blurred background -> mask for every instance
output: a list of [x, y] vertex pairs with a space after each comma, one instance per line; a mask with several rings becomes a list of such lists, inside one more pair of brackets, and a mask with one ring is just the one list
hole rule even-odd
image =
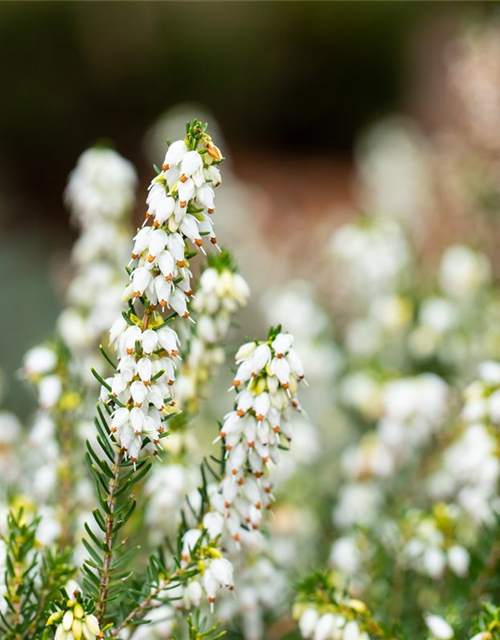
[[[254, 292], [253, 315], [267, 289], [293, 278], [305, 279], [324, 292], [325, 275], [315, 260], [324, 238], [363, 207], [356, 165], [360, 139], [375, 123], [396, 112], [410, 118], [429, 135], [460, 120], [460, 111], [446, 71], [455, 40], [469, 24], [490, 19], [495, 3], [441, 3], [211, 2], [13, 3], [0, 3], [0, 74], [3, 90], [0, 105], [0, 270], [2, 277], [2, 297], [0, 366], [8, 380], [6, 403], [25, 417], [29, 411], [22, 385], [14, 380], [24, 352], [51, 332], [61, 307], [68, 274], [68, 256], [75, 236], [62, 196], [68, 176], [82, 150], [99, 141], [107, 141], [137, 166], [143, 194], [152, 174], [152, 162], [161, 163], [166, 140], [176, 136], [186, 115], [209, 119], [217, 130], [233, 176], [219, 194], [227, 199], [218, 235], [234, 251]], [[458, 223], [444, 224], [445, 207], [430, 213], [431, 239], [421, 250], [430, 252], [453, 236]], [[144, 215], [140, 194], [137, 221]]]

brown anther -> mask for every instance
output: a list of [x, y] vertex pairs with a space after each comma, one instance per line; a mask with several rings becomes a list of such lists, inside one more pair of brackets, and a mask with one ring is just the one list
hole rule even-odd
[[238, 479], [237, 483], [240, 487], [241, 486], [244, 484], [244, 480], [245, 479], [242, 478]]
[[245, 517], [245, 522], [248, 524], [250, 524], [251, 521], [249, 517], [247, 517], [246, 519]]
[[276, 357], [279, 359], [283, 358], [283, 354], [281, 353], [277, 354], [276, 353]]
[[113, 433], [115, 433], [117, 429], [115, 428], [117, 427], [110, 427], [110, 431]]
[[135, 403], [135, 405], [138, 409], [139, 408], [142, 406], [142, 403]]
[[271, 492], [271, 487], [268, 487], [264, 488], [265, 493], [270, 494]]
[[233, 381], [233, 385], [236, 389], [239, 385], [240, 387], [241, 382], [239, 380], [235, 380]]
[[130, 458], [133, 463], [137, 462], [138, 459], [135, 457], [130, 456], [132, 457]]
[[172, 350], [171, 354], [175, 357], [176, 356], [180, 353], [179, 352], [178, 350]]
[[254, 441], [249, 441], [251, 442], [247, 442], [247, 446], [250, 448], [254, 448]]
[[163, 308], [164, 307], [167, 305], [167, 301], [164, 299], [163, 298], [160, 302], [160, 304]]
[[267, 464], [269, 460], [270, 459], [266, 456], [261, 458], [263, 459], [262, 460], [264, 464]]
[[138, 254], [137, 254], [133, 252], [132, 251], [131, 256], [132, 259], [136, 259], [138, 256]]
[[236, 533], [233, 535], [233, 539], [238, 542], [240, 541], [240, 537], [238, 533]]
[[185, 266], [185, 261], [183, 260], [178, 260], [177, 263], [177, 265], [181, 268]]
[[126, 350], [128, 355], [131, 355], [133, 353], [134, 349], [127, 348], [127, 350]]
[[195, 239], [195, 242], [196, 246], [201, 247], [202, 245], [202, 240], [200, 238], [196, 238], [198, 239]]
[[141, 431], [135, 430], [134, 434], [136, 435], [134, 436], [138, 436], [141, 435]]
[[168, 380], [168, 383], [167, 381], [168, 386], [172, 386], [174, 384], [174, 380]]
[[164, 163], [163, 165], [162, 163], [162, 170], [164, 171], [168, 171], [169, 169], [169, 165], [168, 163]]
[[193, 291], [191, 289], [185, 292], [187, 296], [191, 296], [193, 295]]
[[217, 245], [217, 238], [214, 236], [210, 238], [210, 242], [215, 245], [216, 243]]
[[150, 306], [152, 310], [155, 310], [156, 309], [158, 305], [156, 304], [151, 304]]
[[145, 214], [145, 218], [148, 219], [149, 219], [154, 216], [153, 215], [151, 212], [147, 211]]
[[216, 598], [214, 597], [209, 597], [208, 599], [209, 603], [213, 603], [212, 604], [216, 602]]
[[153, 224], [154, 227], [157, 228], [159, 227], [159, 223], [156, 219]]
[[207, 211], [210, 215], [214, 213], [214, 208], [207, 208]]
[[163, 434], [165, 431], [164, 427], [162, 426], [161, 425], [158, 429], [159, 434]]
[[151, 382], [152, 381], [143, 381], [143, 384], [146, 386], [150, 386]]
[[219, 437], [224, 438], [226, 437], [226, 431], [225, 433], [222, 429], [219, 433]]
[[234, 585], [229, 585], [228, 588], [229, 591], [233, 591], [234, 589]]
[[280, 427], [278, 426], [274, 426], [273, 428], [273, 432], [275, 433], [279, 433], [280, 431]]
[[183, 315], [183, 317], [187, 319], [188, 317], [189, 319], [189, 313], [187, 310]]
[[238, 472], [237, 469], [233, 469], [232, 472], [233, 475], [237, 475]]
[[267, 510], [270, 510], [271, 508], [271, 504], [267, 504], [266, 507]]
[[264, 415], [262, 414], [258, 414], [256, 417], [257, 421], [262, 421], [264, 419]]
[[296, 400], [292, 400], [292, 402], [291, 403], [294, 408], [297, 408], [299, 405], [297, 401]]
[[187, 204], [187, 201], [180, 201], [180, 208], [185, 208]]
[[231, 446], [233, 445], [226, 445], [225, 448], [226, 451], [231, 451], [233, 447]]
[[180, 178], [180, 182], [185, 183], [187, 180], [188, 179], [186, 175], [184, 174], [182, 174]]
[[255, 471], [254, 474], [256, 478], [259, 478], [263, 476], [263, 473], [259, 471]]
[[258, 503], [254, 503], [256, 504], [254, 505], [256, 509], [260, 510], [262, 505], [261, 504], [260, 502], [256, 502]]
[[225, 504], [225, 508], [229, 509], [231, 506], [231, 502], [227, 501], [225, 501], [224, 506]]
[[282, 385], [285, 390], [289, 389], [290, 386], [288, 382], [284, 383], [282, 384], [284, 385]]
[[171, 282], [173, 279], [173, 274], [170, 274], [165, 277], [166, 281]]
[[139, 291], [135, 291], [133, 294], [133, 295], [135, 298], [139, 298], [141, 294], [140, 293]]
[[244, 415], [244, 411], [242, 409], [238, 409], [237, 412], [236, 412], [239, 417], [242, 417]]

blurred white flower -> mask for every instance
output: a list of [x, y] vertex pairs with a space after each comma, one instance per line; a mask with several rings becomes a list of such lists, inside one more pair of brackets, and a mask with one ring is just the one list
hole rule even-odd
[[490, 282], [491, 274], [491, 265], [486, 255], [476, 252], [464, 245], [456, 245], [447, 249], [442, 258], [440, 268], [440, 283], [443, 290], [446, 294], [459, 300], [472, 296], [482, 287], [486, 285]]

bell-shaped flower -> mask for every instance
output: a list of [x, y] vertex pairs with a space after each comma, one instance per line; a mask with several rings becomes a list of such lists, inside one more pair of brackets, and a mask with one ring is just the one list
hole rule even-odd
[[163, 276], [168, 280], [173, 280], [173, 277], [175, 265], [175, 261], [173, 255], [167, 250], [160, 252], [157, 256], [157, 263]]
[[166, 153], [162, 169], [165, 171], [168, 170], [171, 166], [175, 166], [179, 164], [182, 160], [184, 156], [188, 153], [188, 149], [184, 141], [185, 140], [178, 140], [170, 145]]
[[252, 374], [257, 375], [264, 368], [266, 367], [269, 362], [271, 358], [271, 350], [267, 344], [262, 344], [257, 347], [253, 353], [252, 358]]
[[224, 520], [223, 516], [219, 513], [215, 512], [208, 512], [203, 519], [203, 527], [207, 530], [208, 534], [210, 540], [213, 540], [220, 536], [223, 530], [224, 526]]
[[290, 366], [286, 358], [279, 358], [277, 357], [272, 359], [271, 366], [271, 371], [278, 379], [282, 386], [286, 389], [288, 389], [290, 385]]
[[152, 276], [150, 271], [145, 267], [139, 267], [133, 272], [132, 279], [133, 289], [133, 293], [134, 297], [138, 297], [142, 295], [152, 280]]
[[132, 251], [132, 258], [137, 258], [148, 247], [151, 235], [153, 230], [150, 226], [146, 226], [141, 229], [136, 235], [134, 239], [134, 243]]
[[136, 406], [139, 407], [143, 404], [147, 396], [147, 388], [142, 382], [138, 381], [134, 381], [130, 386], [130, 390], [132, 398]]
[[156, 229], [151, 233], [150, 241], [148, 247], [149, 254], [148, 257], [148, 262], [153, 262], [157, 255], [164, 250], [167, 243], [168, 235], [164, 230], [160, 229]]
[[215, 209], [214, 198], [214, 192], [212, 187], [208, 184], [204, 184], [196, 190], [196, 199], [202, 206], [206, 208], [209, 214], [213, 214]]
[[157, 347], [158, 343], [158, 333], [151, 329], [147, 329], [146, 331], [142, 332], [141, 341], [143, 352], [150, 356]]
[[196, 150], [187, 152], [182, 158], [181, 167], [181, 176], [180, 178], [181, 182], [185, 182], [192, 174], [203, 167], [203, 161], [201, 155]]
[[293, 335], [286, 333], [279, 333], [273, 341], [271, 345], [277, 357], [280, 358], [284, 356], [288, 351], [291, 347], [293, 343]]
[[233, 382], [233, 387], [237, 388], [243, 383], [250, 379], [254, 368], [253, 361], [251, 360], [244, 360], [239, 366], [235, 375]]
[[195, 191], [195, 186], [193, 180], [189, 178], [184, 182], [180, 181], [178, 187], [179, 203], [181, 208], [185, 208], [188, 202], [193, 198]]

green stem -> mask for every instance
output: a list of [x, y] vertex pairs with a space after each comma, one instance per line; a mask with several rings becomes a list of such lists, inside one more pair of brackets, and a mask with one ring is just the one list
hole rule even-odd
[[179, 578], [183, 570], [179, 569], [168, 578], [164, 580], [128, 614], [126, 618], [114, 629], [111, 635], [112, 638], [116, 638], [120, 632], [124, 630], [127, 626], [137, 618], [141, 617], [146, 614], [147, 610], [155, 606], [150, 604], [161, 592]]
[[120, 467], [123, 457], [122, 451], [118, 450], [115, 455], [112, 472], [113, 476], [109, 482], [109, 489], [107, 501], [108, 510], [105, 521], [105, 551], [103, 557], [103, 565], [101, 573], [101, 577], [98, 601], [96, 607], [96, 615], [101, 626], [102, 626], [106, 612], [107, 600], [112, 569], [113, 550], [113, 538], [115, 507], [116, 506], [115, 495], [118, 487], [120, 475]]

